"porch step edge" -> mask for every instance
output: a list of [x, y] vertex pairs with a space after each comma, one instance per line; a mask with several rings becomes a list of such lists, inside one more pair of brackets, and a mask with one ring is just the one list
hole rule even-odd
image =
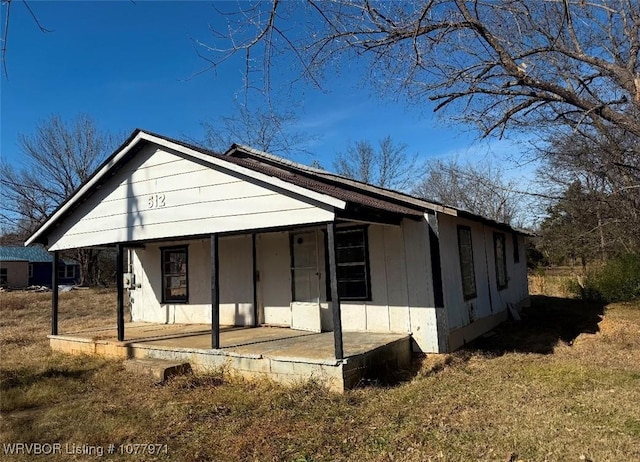
[[183, 375], [191, 372], [191, 365], [187, 362], [178, 362], [152, 358], [137, 358], [124, 361], [124, 365], [126, 370], [140, 374], [150, 376], [157, 383], [161, 383], [165, 381], [169, 378], [176, 375]]

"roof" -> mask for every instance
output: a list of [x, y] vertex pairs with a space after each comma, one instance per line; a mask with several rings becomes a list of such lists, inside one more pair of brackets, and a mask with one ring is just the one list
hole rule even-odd
[[[348, 200], [355, 200], [374, 207], [385, 207], [403, 214], [411, 215], [418, 211], [420, 216], [428, 210], [441, 212], [456, 216], [458, 212], [455, 208], [397, 191], [373, 185], [342, 176], [320, 169], [308, 166], [245, 146], [235, 144], [224, 154], [228, 158], [252, 160], [246, 164], [252, 168], [257, 168], [269, 170], [276, 175], [281, 175], [294, 181], [300, 181], [297, 177], [313, 180]], [[396, 203], [396, 207], [388, 205]]]
[[[382, 200], [387, 210], [409, 215], [414, 215], [416, 210], [437, 212], [483, 222], [489, 225], [525, 235], [533, 235], [529, 231], [513, 227], [507, 224], [484, 217], [465, 210], [397, 191], [377, 186], [359, 181], [317, 168], [301, 164], [246, 146], [234, 144], [224, 155], [238, 159], [254, 160], [255, 168], [269, 170], [269, 166], [277, 168], [271, 170], [274, 175], [281, 175], [285, 178], [290, 177], [292, 181], [297, 181], [304, 185], [304, 180], [296, 179], [296, 176], [300, 176], [316, 180], [322, 184], [330, 194], [335, 190], [339, 196], [348, 201], [357, 198], [363, 203], [377, 208]], [[388, 204], [398, 204], [395, 209]], [[328, 189], [329, 185], [333, 185], [333, 190]], [[279, 169], [286, 173], [278, 173]], [[294, 171], [297, 175], [291, 175]]]
[[[32, 263], [50, 263], [53, 261], [53, 257], [44, 247], [40, 246], [21, 247], [15, 246], [0, 246], [0, 261], [10, 262], [11, 261], [26, 261]], [[65, 260], [62, 261], [67, 265], [78, 264], [71, 260]]]
[[226, 160], [266, 174], [317, 192], [323, 193], [342, 200], [348, 203], [356, 204], [367, 207], [393, 213], [422, 217], [424, 212], [417, 208], [413, 208], [368, 195], [360, 191], [346, 189], [337, 184], [333, 184], [306, 175], [302, 175], [290, 169], [268, 164], [262, 163], [258, 160], [248, 158], [228, 157]]
[[303, 165], [245, 146], [234, 144], [226, 153], [222, 154], [191, 144], [139, 129], [136, 129], [122, 145], [98, 167], [94, 173], [65, 201], [58, 207], [25, 244], [46, 243], [45, 231], [69, 214], [94, 188], [98, 187], [110, 177], [112, 173], [123, 165], [144, 146], [151, 143], [178, 151], [207, 164], [228, 169], [328, 205], [338, 210], [357, 209], [373, 210], [398, 216], [421, 217], [426, 213], [438, 212], [480, 221], [515, 232], [524, 233], [505, 224], [452, 207], [407, 194], [354, 180], [316, 168]]

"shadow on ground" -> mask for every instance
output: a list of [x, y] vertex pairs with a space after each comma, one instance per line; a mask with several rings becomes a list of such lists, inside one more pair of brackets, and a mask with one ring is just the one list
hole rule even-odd
[[599, 330], [598, 325], [604, 313], [604, 303], [545, 296], [531, 296], [531, 307], [523, 309], [521, 322], [510, 320], [499, 326], [490, 333], [473, 341], [463, 348], [463, 352], [481, 353], [490, 356], [499, 356], [509, 352], [551, 354], [559, 340], [571, 346], [574, 340], [582, 333], [596, 334]]
[[[481, 355], [487, 357], [498, 357], [510, 352], [546, 354], [552, 354], [559, 341], [569, 345], [582, 333], [596, 334], [599, 330], [598, 325], [604, 314], [604, 304], [595, 302], [564, 298], [544, 296], [531, 296], [531, 306], [522, 311], [520, 321], [508, 320], [487, 334], [469, 343], [464, 347], [436, 364], [433, 373], [445, 367], [448, 362], [468, 360], [473, 355]], [[424, 360], [431, 355], [422, 355], [414, 358], [412, 366], [409, 370], [378, 370], [376, 376], [364, 378], [359, 386], [395, 386], [412, 379], [424, 369]]]

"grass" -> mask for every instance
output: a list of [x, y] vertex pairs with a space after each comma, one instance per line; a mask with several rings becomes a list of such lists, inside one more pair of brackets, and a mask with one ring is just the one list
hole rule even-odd
[[[588, 305], [566, 299], [538, 295], [520, 323], [507, 324], [493, 335], [449, 356], [429, 356], [417, 359], [410, 379], [391, 387], [365, 387], [337, 396], [313, 381], [286, 388], [267, 381], [247, 382], [218, 374], [176, 377], [162, 385], [154, 385], [146, 378], [128, 375], [120, 362], [89, 357], [74, 357], [49, 351], [46, 336], [49, 329], [49, 294], [0, 293], [0, 411], [0, 442], [62, 442], [63, 454], [40, 456], [44, 460], [85, 460], [97, 457], [63, 453], [66, 444], [106, 447], [110, 444], [143, 443], [166, 444], [168, 454], [103, 455], [112, 460], [262, 460], [313, 461], [336, 460], [471, 461], [640, 460], [640, 304]], [[61, 331], [115, 323], [115, 294], [92, 290], [61, 294]], [[35, 457], [19, 454], [2, 460], [30, 460]]]
[[531, 294], [535, 294], [558, 297], [569, 298], [575, 296], [575, 288], [579, 283], [583, 283], [587, 272], [581, 267], [564, 267], [542, 268], [542, 267], [533, 271], [529, 276], [529, 289]]

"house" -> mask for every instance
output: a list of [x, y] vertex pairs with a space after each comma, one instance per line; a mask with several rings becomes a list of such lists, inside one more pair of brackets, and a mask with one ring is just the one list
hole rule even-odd
[[[225, 349], [220, 342], [221, 326], [253, 327], [276, 326], [299, 332], [329, 333], [333, 338], [333, 354], [338, 362], [345, 359], [344, 338], [355, 339], [355, 333], [400, 334], [409, 339], [413, 351], [443, 353], [456, 349], [504, 321], [510, 308], [517, 308], [528, 302], [524, 234], [512, 227], [451, 207], [346, 178], [235, 144], [225, 154], [217, 154], [179, 141], [137, 129], [68, 200], [61, 205], [25, 244], [44, 244], [56, 257], [59, 251], [76, 248], [116, 246], [119, 270], [117, 340], [125, 341], [124, 305], [125, 291], [130, 295], [132, 321], [169, 325], [210, 325], [211, 350]], [[57, 335], [57, 300], [53, 300], [52, 334]]]
[[[52, 280], [52, 268], [53, 256], [43, 247], [38, 245], [33, 247], [0, 246], [0, 285], [16, 288], [22, 288], [35, 285], [42, 286], [51, 286]], [[80, 274], [80, 267], [74, 260], [59, 260], [57, 271], [58, 275], [58, 283], [64, 285], [73, 285], [78, 283]]]

